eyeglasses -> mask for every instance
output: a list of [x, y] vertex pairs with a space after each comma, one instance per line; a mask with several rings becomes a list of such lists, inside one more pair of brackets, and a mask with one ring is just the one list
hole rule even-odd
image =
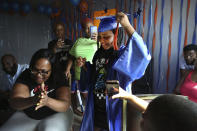
[[31, 73], [34, 75], [40, 74], [40, 75], [44, 76], [48, 75], [51, 71], [51, 70], [46, 71], [44, 70], [34, 69], [30, 69]]

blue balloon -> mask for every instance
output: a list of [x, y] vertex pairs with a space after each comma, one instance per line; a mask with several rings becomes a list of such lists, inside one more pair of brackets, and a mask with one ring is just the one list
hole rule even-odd
[[38, 12], [43, 13], [45, 12], [46, 8], [44, 5], [40, 4], [38, 7]]
[[58, 14], [58, 8], [53, 8], [52, 11], [52, 13], [56, 14], [57, 12]]
[[49, 5], [46, 9], [46, 13], [47, 15], [51, 15], [52, 13], [52, 9]]
[[13, 2], [15, 3], [12, 3], [11, 7], [14, 12], [18, 12], [20, 8], [19, 9], [19, 4], [17, 2]]
[[70, 0], [71, 3], [75, 6], [77, 6], [79, 4], [80, 0]]
[[8, 11], [9, 9], [9, 5], [7, 1], [5, 1], [2, 3], [2, 7], [1, 7], [3, 11]]
[[22, 11], [27, 14], [31, 11], [31, 6], [27, 3], [25, 3], [22, 7]]

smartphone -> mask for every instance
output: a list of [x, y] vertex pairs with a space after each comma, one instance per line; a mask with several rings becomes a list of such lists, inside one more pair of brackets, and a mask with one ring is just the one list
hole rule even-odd
[[97, 26], [90, 26], [90, 37], [92, 37], [92, 34], [97, 33]]
[[107, 96], [111, 96], [119, 93], [119, 81], [117, 80], [107, 80], [106, 83], [106, 93], [109, 95]]

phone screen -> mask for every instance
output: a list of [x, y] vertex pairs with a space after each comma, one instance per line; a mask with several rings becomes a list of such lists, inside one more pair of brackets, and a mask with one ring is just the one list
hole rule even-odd
[[91, 38], [92, 34], [97, 33], [97, 26], [90, 26], [90, 36]]
[[111, 96], [119, 93], [119, 81], [117, 80], [107, 80], [106, 83], [106, 93], [109, 95], [107, 96]]

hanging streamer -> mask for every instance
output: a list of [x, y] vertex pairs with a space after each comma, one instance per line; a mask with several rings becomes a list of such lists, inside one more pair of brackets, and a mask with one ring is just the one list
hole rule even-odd
[[[125, 34], [124, 39], [124, 43], [126, 46], [127, 42], [127, 33], [125, 29], [124, 34]], [[127, 0], [125, 0], [125, 4], [124, 2], [125, 6], [125, 12], [128, 13], [127, 2]]]
[[150, 0], [149, 14], [148, 22], [148, 26], [147, 39], [147, 43], [146, 41], [147, 45], [148, 50], [149, 48], [149, 40], [150, 28], [152, 24], [152, 0]]
[[[132, 0], [130, 0], [129, 5], [129, 13], [132, 14]], [[131, 24], [132, 26], [133, 24], [132, 19], [132, 15], [130, 15], [129, 20]]]
[[119, 0], [116, 0], [116, 13], [119, 12]]
[[[138, 26], [137, 30], [138, 34], [141, 34], [140, 30], [141, 32], [141, 15], [139, 13], [138, 20]], [[141, 0], [138, 0], [138, 10], [142, 10], [141, 9], [142, 4], [140, 3], [142, 3]]]
[[69, 16], [68, 9], [67, 9], [65, 14], [66, 16], [66, 24], [67, 22], [66, 27], [66, 33], [68, 39], [69, 37], [69, 32], [70, 34], [69, 27]]
[[76, 6], [75, 8], [75, 40], [79, 39], [78, 38], [78, 12]]
[[190, 6], [190, 0], [188, 0], [187, 6], [187, 10], [186, 21], [186, 28], [185, 35], [184, 44], [184, 48], [187, 44], [187, 36], [188, 28], [187, 27], [188, 23], [188, 19]]
[[179, 27], [178, 40], [178, 52], [177, 59], [176, 72], [176, 82], [178, 82], [179, 70], [179, 59], [181, 47], [181, 43], [182, 31], [182, 14], [183, 4], [183, 0], [181, 0], [180, 14], [180, 20]]
[[153, 37], [152, 50], [152, 56], [154, 56], [155, 43], [156, 39], [156, 29], [157, 19], [158, 9], [158, 5], [157, 0], [156, 1], [156, 3], [154, 15], [154, 30]]
[[164, 12], [164, 8], [165, 0], [162, 0], [162, 10], [161, 8], [162, 13], [160, 27], [160, 47], [159, 58], [158, 63], [159, 61], [158, 66], [158, 74], [157, 78], [158, 78], [157, 84], [157, 88], [159, 88], [160, 82], [160, 75], [161, 65], [162, 51], [162, 47], [163, 33], [163, 22]]
[[144, 30], [146, 18], [146, 10], [145, 6], [146, 4], [146, 0], [144, 0], [143, 7], [143, 22], [142, 33], [142, 37], [144, 40]]
[[[71, 24], [72, 22], [71, 29], [71, 39], [73, 42], [74, 38], [74, 26], [73, 28], [74, 22], [74, 16], [75, 15], [71, 14]], [[71, 11], [72, 13], [73, 11], [73, 7], [70, 8], [72, 8]]]
[[[133, 21], [135, 31], [136, 30], [137, 24], [137, 17], [134, 16]], [[136, 10], [136, 0], [134, 0], [134, 11], [133, 11], [135, 14]]]
[[169, 90], [169, 84], [168, 86], [170, 71], [170, 64], [171, 50], [171, 43], [172, 35], [171, 37], [172, 31], [173, 17], [173, 0], [171, 0], [171, 12], [170, 19], [169, 34], [169, 38], [168, 53], [168, 63], [167, 76], [166, 75], [167, 79], [166, 90], [167, 94]]
[[124, 12], [123, 8], [124, 10], [124, 6], [123, 1], [125, 0], [120, 0], [120, 6], [121, 4], [120, 11], [123, 12]]
[[196, 1], [195, 14], [195, 23], [193, 35], [192, 42], [192, 44], [197, 44], [196, 41], [196, 35], [197, 21], [197, 3]]

